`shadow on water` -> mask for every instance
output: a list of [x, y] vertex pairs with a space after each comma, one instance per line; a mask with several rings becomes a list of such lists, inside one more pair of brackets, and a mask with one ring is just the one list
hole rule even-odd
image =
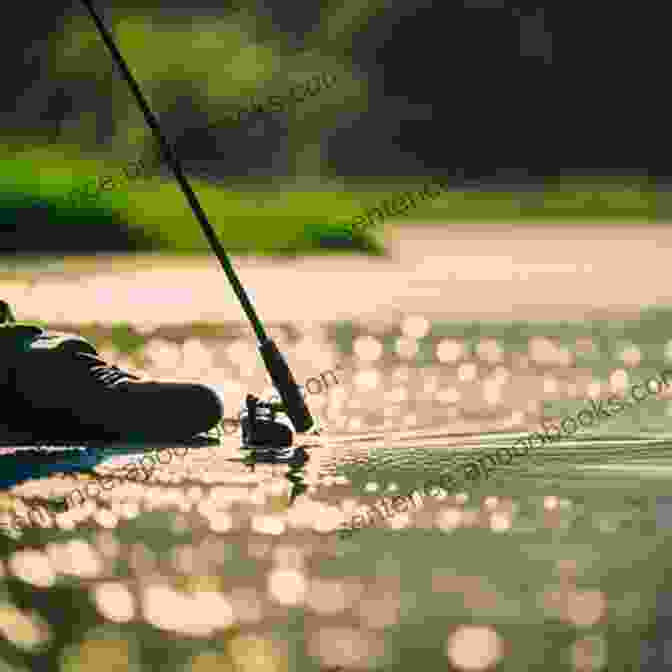
[[35, 480], [59, 473], [69, 474], [74, 473], [90, 472], [102, 460], [94, 448], [83, 447], [79, 449], [52, 450], [48, 452], [38, 449], [17, 450], [11, 454], [0, 455], [0, 485], [1, 489], [7, 489], [30, 480]]
[[64, 443], [41, 447], [28, 446], [21, 447], [0, 445], [0, 450], [13, 451], [0, 454], [0, 487], [4, 489], [29, 481], [47, 477], [54, 474], [94, 473], [95, 467], [111, 456], [134, 455], [143, 455], [149, 453], [156, 453], [179, 446], [191, 449], [211, 447], [218, 444], [218, 440], [205, 437], [200, 437], [194, 440], [163, 445], [152, 443], [132, 443], [120, 442], [116, 444], [98, 441], [76, 446]]

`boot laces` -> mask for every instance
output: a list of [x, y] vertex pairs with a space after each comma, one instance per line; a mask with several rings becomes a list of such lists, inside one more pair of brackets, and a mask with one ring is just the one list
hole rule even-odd
[[88, 364], [90, 373], [94, 379], [106, 385], [113, 385], [123, 382], [142, 379], [138, 376], [124, 371], [117, 366], [108, 364], [98, 357], [87, 353], [77, 353], [79, 358], [83, 360]]

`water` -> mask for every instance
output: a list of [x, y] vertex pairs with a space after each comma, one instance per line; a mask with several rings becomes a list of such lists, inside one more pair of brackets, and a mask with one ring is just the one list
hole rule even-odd
[[[311, 330], [292, 323], [271, 330], [300, 381], [340, 366], [339, 381], [307, 401], [330, 431], [306, 447], [309, 460], [292, 465], [255, 464], [246, 458], [235, 435], [162, 455], [149, 477], [126, 481], [64, 512], [62, 502], [69, 493], [161, 446], [123, 445], [34, 451], [29, 447], [3, 448], [0, 511], [17, 511], [38, 504], [52, 511], [40, 527], [0, 536], [1, 578], [0, 589], [0, 655], [18, 669], [75, 670], [117, 664], [120, 669], [204, 670], [407, 670], [636, 669], [648, 650], [662, 656], [665, 633], [652, 626], [662, 612], [672, 514], [670, 494], [672, 419], [669, 412], [672, 388], [573, 436], [538, 448], [451, 494], [438, 491], [398, 515], [383, 514], [345, 539], [337, 531], [361, 507], [423, 488], [429, 478], [512, 444], [545, 421], [556, 422], [587, 407], [589, 398], [604, 399], [665, 368], [670, 350], [663, 334], [670, 319], [667, 311], [645, 311], [639, 320], [592, 323], [431, 323], [420, 316], [404, 316], [392, 327], [340, 322]], [[246, 392], [271, 393], [249, 330], [237, 323], [146, 328], [79, 326], [111, 361], [156, 375], [203, 381], [217, 388], [232, 416]]]

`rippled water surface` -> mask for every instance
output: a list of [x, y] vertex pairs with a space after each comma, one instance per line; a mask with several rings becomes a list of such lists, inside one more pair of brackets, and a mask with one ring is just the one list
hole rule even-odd
[[[68, 493], [142, 455], [171, 446], [121, 445], [41, 448], [9, 445], [2, 449], [2, 517], [39, 505], [50, 512], [37, 527], [0, 536], [0, 652], [12, 669], [146, 669], [206, 671], [363, 670], [548, 670], [639, 669], [643, 641], [652, 641], [657, 596], [670, 556], [672, 447], [671, 387], [621, 414], [516, 460], [452, 495], [438, 489], [405, 512], [388, 515], [342, 539], [336, 531], [358, 511], [390, 495], [411, 493], [436, 475], [513, 443], [544, 421], [555, 422], [666, 368], [672, 347], [662, 335], [671, 321], [667, 312], [654, 311], [632, 321], [573, 324], [447, 324], [408, 314], [395, 325], [331, 324], [310, 330], [291, 323], [270, 328], [299, 380], [338, 368], [338, 382], [307, 400], [328, 430], [320, 437], [299, 438], [308, 458], [289, 465], [256, 463], [240, 450], [238, 436], [230, 433], [177, 451], [186, 457], [163, 456], [147, 481], [129, 479], [67, 511], [62, 504]], [[246, 392], [271, 393], [250, 329], [237, 323], [174, 327], [79, 326], [110, 361], [157, 376], [203, 381], [217, 389], [232, 417]]]

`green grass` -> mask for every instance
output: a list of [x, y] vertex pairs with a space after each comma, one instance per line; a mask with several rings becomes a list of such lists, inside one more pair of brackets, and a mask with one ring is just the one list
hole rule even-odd
[[[34, 240], [51, 240], [57, 230], [56, 242], [78, 241], [77, 249], [104, 250], [100, 236], [116, 245], [133, 250], [155, 250], [183, 253], [206, 252], [208, 246], [179, 187], [173, 178], [154, 176], [123, 181], [112, 191], [103, 192], [85, 206], [74, 206], [68, 202], [69, 191], [94, 179], [113, 176], [118, 183], [123, 163], [59, 156], [43, 151], [32, 151], [18, 158], [0, 157], [0, 230], [16, 228], [16, 248], [28, 252]], [[354, 217], [403, 191], [419, 191], [423, 185], [417, 178], [385, 187], [314, 191], [228, 189], [192, 177], [191, 184], [225, 248], [237, 254], [291, 255], [354, 252], [384, 255], [379, 226], [353, 237], [348, 225]], [[666, 221], [672, 215], [672, 196], [654, 191], [648, 184], [625, 178], [619, 183], [597, 185], [585, 183], [549, 184], [544, 191], [521, 193], [486, 191], [450, 191], [408, 210], [406, 216], [391, 218], [387, 222], [447, 223], [457, 221], [533, 222], [546, 221]], [[18, 226], [24, 215], [41, 215], [29, 228]]]
[[[0, 160], [0, 229], [10, 234], [5, 240], [14, 238], [16, 249], [29, 252], [38, 248], [30, 247], [36, 241], [50, 240], [49, 244], [76, 243], [76, 251], [107, 249], [99, 244], [101, 232], [113, 230], [113, 241], [126, 243], [129, 250], [157, 250], [181, 253], [207, 252], [208, 245], [184, 196], [174, 180], [157, 176], [129, 181], [112, 191], [105, 191], [84, 206], [73, 206], [69, 201], [70, 190], [84, 185], [94, 177], [119, 176], [122, 167], [83, 160], [60, 161], [39, 154], [28, 159]], [[381, 255], [384, 251], [374, 231], [352, 236], [347, 226], [348, 215], [357, 211], [357, 202], [351, 195], [339, 193], [293, 192], [259, 193], [226, 189], [192, 178], [191, 183], [208, 218], [226, 249], [235, 253], [294, 255], [299, 254], [321, 254], [347, 251]], [[36, 174], [35, 165], [40, 165], [40, 174]], [[24, 226], [26, 219], [31, 221], [30, 227]], [[56, 241], [51, 242], [57, 229]]]

